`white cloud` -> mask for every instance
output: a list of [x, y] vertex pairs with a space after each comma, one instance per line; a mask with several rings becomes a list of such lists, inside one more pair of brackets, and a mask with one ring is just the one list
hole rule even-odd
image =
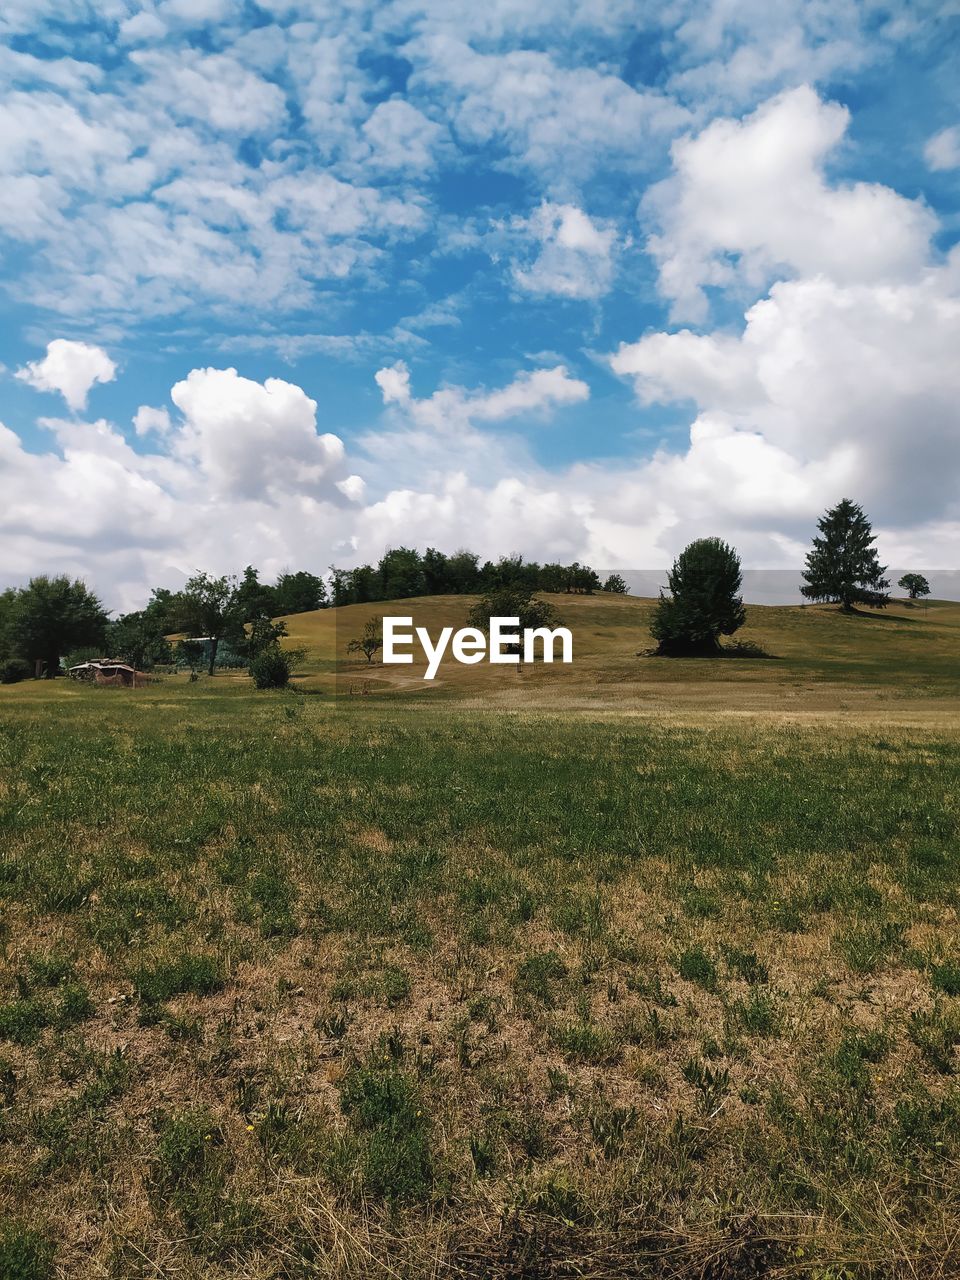
[[960, 126], [952, 126], [943, 129], [931, 137], [927, 142], [924, 149], [924, 157], [929, 168], [933, 171], [949, 170], [960, 167]]
[[317, 434], [316, 404], [300, 387], [271, 377], [262, 384], [239, 376], [235, 369], [196, 369], [171, 389], [171, 398], [185, 419], [175, 439], [175, 454], [195, 462], [218, 495], [242, 499], [273, 498], [285, 493], [307, 493], [317, 496], [331, 493], [331, 476], [335, 476], [345, 454], [341, 439], [332, 433]]
[[589, 386], [581, 380], [570, 377], [565, 366], [559, 365], [553, 368], [521, 373], [506, 388], [476, 397], [468, 401], [469, 414], [472, 419], [499, 421], [525, 413], [543, 411], [553, 407], [581, 403], [589, 398]]
[[[839, 73], [847, 76], [879, 56], [886, 46], [904, 36], [906, 24], [856, 0], [832, 0], [827, 5], [806, 0], [735, 0], [680, 0], [662, 9], [661, 21], [667, 29], [676, 68], [669, 77], [669, 87], [685, 99], [704, 100], [723, 106], [741, 107], [782, 86], [836, 79]], [[869, 39], [864, 30], [869, 14], [873, 29]]]
[[160, 104], [177, 119], [199, 121], [217, 130], [247, 134], [277, 129], [286, 113], [284, 95], [278, 86], [261, 78], [230, 56], [222, 54], [205, 55], [188, 47], [174, 50], [140, 50], [130, 53], [130, 60], [146, 74], [146, 81], [140, 91], [143, 96]]
[[617, 237], [615, 228], [610, 223], [593, 220], [575, 205], [543, 202], [528, 219], [513, 219], [510, 229], [530, 237], [538, 246], [537, 256], [526, 267], [514, 262], [513, 278], [522, 289], [530, 293], [582, 299], [596, 298], [607, 292], [612, 284]]
[[[615, 372], [633, 379], [639, 397], [646, 403], [691, 400], [729, 432], [759, 433], [765, 443], [804, 465], [820, 464], [841, 450], [856, 463], [850, 486], [887, 521], [904, 525], [930, 517], [960, 516], [960, 441], [956, 429], [956, 406], [960, 401], [960, 367], [954, 357], [960, 343], [960, 257], [929, 272], [917, 282], [902, 284], [842, 284], [822, 278], [780, 282], [747, 312], [743, 335], [678, 333], [649, 335], [633, 345], [623, 344], [611, 361]], [[718, 483], [718, 503], [730, 486]]]
[[496, 53], [478, 53], [461, 39], [446, 34], [426, 36], [411, 43], [407, 51], [417, 68], [413, 81], [415, 90], [446, 91], [452, 121], [462, 140], [471, 145], [496, 144], [506, 149], [514, 167], [523, 166], [537, 172], [553, 192], [572, 192], [600, 166], [614, 163], [633, 171], [642, 170], [658, 154], [668, 134], [690, 121], [688, 113], [665, 95], [653, 90], [637, 91], [613, 74], [586, 66], [567, 68], [543, 51], [525, 50]]
[[41, 360], [29, 363], [17, 372], [16, 377], [38, 390], [59, 392], [73, 411], [78, 412], [85, 407], [88, 394], [95, 383], [109, 383], [115, 379], [117, 367], [103, 349], [86, 343], [62, 339], [56, 339], [48, 344], [46, 356]]
[[164, 22], [154, 12], [144, 9], [128, 18], [120, 24], [119, 33], [121, 41], [132, 43], [148, 43], [162, 39], [167, 33], [167, 28]]
[[408, 169], [421, 174], [433, 168], [437, 151], [446, 133], [441, 127], [404, 99], [395, 98], [379, 104], [362, 126], [361, 133], [370, 149], [368, 161], [377, 167], [390, 170]]
[[142, 405], [138, 410], [133, 420], [134, 430], [139, 437], [152, 433], [162, 436], [167, 435], [171, 429], [171, 422], [168, 410], [164, 407], [158, 408]]
[[647, 243], [658, 264], [660, 290], [673, 301], [675, 318], [703, 319], [707, 308], [705, 287], [740, 285], [759, 293], [777, 274], [823, 275], [842, 282], [902, 281], [916, 275], [927, 264], [935, 218], [921, 202], [908, 200], [885, 186], [865, 183], [829, 184], [823, 173], [824, 162], [843, 137], [849, 122], [849, 111], [835, 103], [825, 103], [808, 87], [780, 94], [743, 120], [717, 119], [698, 135], [684, 138], [672, 145], [674, 175], [652, 188], [643, 203], [647, 215], [660, 229]]
[[419, 427], [443, 432], [467, 428], [473, 421], [500, 421], [527, 413], [544, 413], [555, 407], [578, 403], [589, 398], [589, 387], [584, 381], [570, 377], [565, 366], [522, 372], [504, 388], [490, 392], [478, 391], [470, 392], [461, 387], [443, 387], [424, 400], [414, 398], [411, 391], [409, 369], [402, 360], [392, 366], [381, 369], [374, 375], [385, 405], [396, 405], [408, 411], [413, 422]]
[[404, 361], [398, 361], [395, 365], [381, 369], [374, 374], [376, 383], [380, 387], [384, 404], [406, 404], [410, 402], [411, 396], [409, 370]]

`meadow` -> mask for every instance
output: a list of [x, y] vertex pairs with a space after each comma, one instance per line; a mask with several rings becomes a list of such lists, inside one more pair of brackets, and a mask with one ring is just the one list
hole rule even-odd
[[[506, 685], [476, 668], [452, 670], [429, 691], [379, 667], [349, 666], [334, 680], [334, 657], [364, 609], [290, 618], [291, 643], [308, 649], [308, 664], [290, 691], [255, 693], [244, 677], [170, 678], [136, 691], [32, 681], [0, 692], [0, 1212], [0, 1278], [56, 1277], [425, 1277], [887, 1280], [960, 1274], [960, 940], [959, 605], [844, 619], [827, 610], [752, 610], [746, 638], [775, 657], [679, 663], [642, 657], [644, 601], [573, 600], [582, 661], [570, 669], [528, 669]], [[443, 599], [402, 608], [432, 619], [464, 604]]]

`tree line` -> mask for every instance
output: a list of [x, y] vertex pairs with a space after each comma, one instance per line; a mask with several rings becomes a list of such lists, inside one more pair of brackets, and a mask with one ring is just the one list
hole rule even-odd
[[[197, 573], [178, 591], [155, 587], [144, 608], [111, 619], [99, 598], [84, 582], [63, 575], [34, 577], [27, 586], [0, 592], [0, 680], [10, 682], [39, 673], [50, 676], [58, 674], [61, 660], [107, 655], [144, 671], [180, 660], [194, 668], [202, 653], [189, 637], [204, 639], [203, 657], [210, 675], [218, 665], [270, 667], [273, 678], [283, 680], [280, 640], [286, 636], [286, 625], [273, 619], [333, 606], [430, 594], [470, 594], [508, 589], [587, 593], [599, 590], [624, 594], [628, 590], [622, 577], [612, 573], [603, 584], [595, 570], [578, 563], [542, 565], [516, 555], [482, 563], [477, 555], [464, 549], [449, 556], [430, 547], [425, 553], [402, 547], [388, 550], [375, 567], [366, 564], [348, 571], [331, 566], [327, 579], [304, 570], [282, 573], [273, 584], [262, 582], [258, 570], [248, 565], [240, 576]], [[175, 650], [167, 637], [179, 632], [189, 639]]]
[[532, 592], [591, 594], [596, 591], [625, 594], [628, 589], [621, 575], [611, 573], [603, 583], [595, 570], [576, 561], [571, 564], [540, 563], [515, 555], [481, 563], [479, 556], [467, 549], [449, 555], [430, 547], [422, 554], [414, 549], [401, 547], [387, 551], [375, 567], [367, 564], [348, 570], [330, 567], [330, 603], [335, 606], [383, 601], [424, 595], [481, 594], [508, 589], [527, 589]]

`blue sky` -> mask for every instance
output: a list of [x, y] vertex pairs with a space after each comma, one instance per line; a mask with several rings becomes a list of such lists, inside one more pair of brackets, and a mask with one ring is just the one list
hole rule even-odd
[[951, 4], [591, 0], [384, 0], [98, 0], [8, 0], [0, 17], [0, 236], [4, 346], [0, 452], [5, 584], [45, 569], [83, 573], [119, 608], [204, 566], [220, 571], [350, 564], [402, 543], [588, 560], [603, 567], [656, 568], [702, 532], [730, 537], [753, 567], [796, 566], [821, 508], [849, 491], [875, 516], [885, 560], [937, 569], [960, 564], [960, 250], [960, 20]]

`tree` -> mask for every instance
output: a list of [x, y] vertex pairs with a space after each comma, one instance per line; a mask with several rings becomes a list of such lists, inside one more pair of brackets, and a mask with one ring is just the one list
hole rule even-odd
[[387, 550], [379, 562], [380, 592], [376, 598], [388, 600], [418, 596], [426, 592], [426, 580], [422, 561], [420, 555], [416, 550], [404, 547]]
[[106, 647], [110, 656], [126, 662], [139, 669], [148, 669], [158, 663], [164, 664], [172, 661], [172, 649], [165, 635], [166, 619], [160, 614], [145, 609], [124, 615], [111, 622], [107, 627]]
[[220, 642], [226, 637], [240, 638], [242, 631], [242, 617], [236, 578], [231, 576], [215, 578], [200, 571], [189, 579], [178, 596], [179, 624], [193, 638], [208, 638], [210, 642], [208, 674], [213, 676]]
[[669, 598], [661, 594], [651, 629], [660, 654], [672, 656], [710, 656], [720, 652], [719, 636], [733, 634], [746, 620], [740, 592], [742, 577], [739, 557], [733, 548], [719, 538], [703, 538], [690, 543], [676, 560], [668, 577]]
[[255, 619], [245, 630], [244, 636], [235, 642], [236, 651], [243, 657], [252, 660], [258, 657], [268, 649], [274, 647], [280, 647], [280, 641], [288, 635], [286, 624], [282, 621], [274, 622], [270, 618], [261, 617]]
[[258, 571], [251, 566], [247, 566], [237, 587], [236, 594], [236, 602], [242, 622], [248, 623], [258, 618], [270, 618], [280, 612], [276, 607], [275, 592], [274, 588], [260, 582]]
[[313, 611], [326, 606], [326, 588], [322, 578], [303, 570], [292, 573], [283, 573], [278, 578], [274, 590], [276, 616], [280, 616]]
[[347, 648], [347, 653], [363, 653], [366, 657], [368, 664], [371, 664], [376, 653], [382, 646], [382, 626], [383, 620], [382, 615], [376, 615], [367, 621], [360, 636], [349, 641]]
[[914, 601], [930, 594], [930, 587], [928, 581], [923, 575], [916, 573], [906, 573], [898, 581], [897, 586], [907, 592], [910, 600]]
[[619, 594], [623, 595], [628, 593], [629, 589], [626, 582], [621, 575], [612, 572], [603, 584], [602, 588], [603, 592]]
[[88, 646], [102, 646], [109, 617], [97, 596], [79, 579], [72, 581], [65, 575], [50, 577], [44, 575], [32, 579], [26, 588], [21, 589], [10, 607], [7, 627], [11, 652], [32, 664], [39, 659], [45, 663], [45, 675], [50, 679], [58, 674], [61, 656], [73, 649]]
[[801, 592], [808, 599], [840, 604], [843, 611], [850, 613], [856, 604], [883, 607], [890, 600], [886, 590], [890, 584], [884, 577], [887, 568], [880, 565], [870, 522], [859, 505], [846, 498], [817, 521], [821, 536], [814, 538], [812, 550], [808, 553]]
[[[546, 628], [554, 629], [562, 624], [559, 614], [552, 604], [537, 597], [531, 589], [521, 584], [498, 587], [491, 591], [473, 606], [468, 615], [468, 625], [488, 634], [490, 629], [490, 619], [494, 617], [515, 617], [519, 619], [518, 631], [521, 637], [514, 649], [522, 661], [522, 632], [527, 629]], [[505, 645], [504, 652], [510, 652]]]

